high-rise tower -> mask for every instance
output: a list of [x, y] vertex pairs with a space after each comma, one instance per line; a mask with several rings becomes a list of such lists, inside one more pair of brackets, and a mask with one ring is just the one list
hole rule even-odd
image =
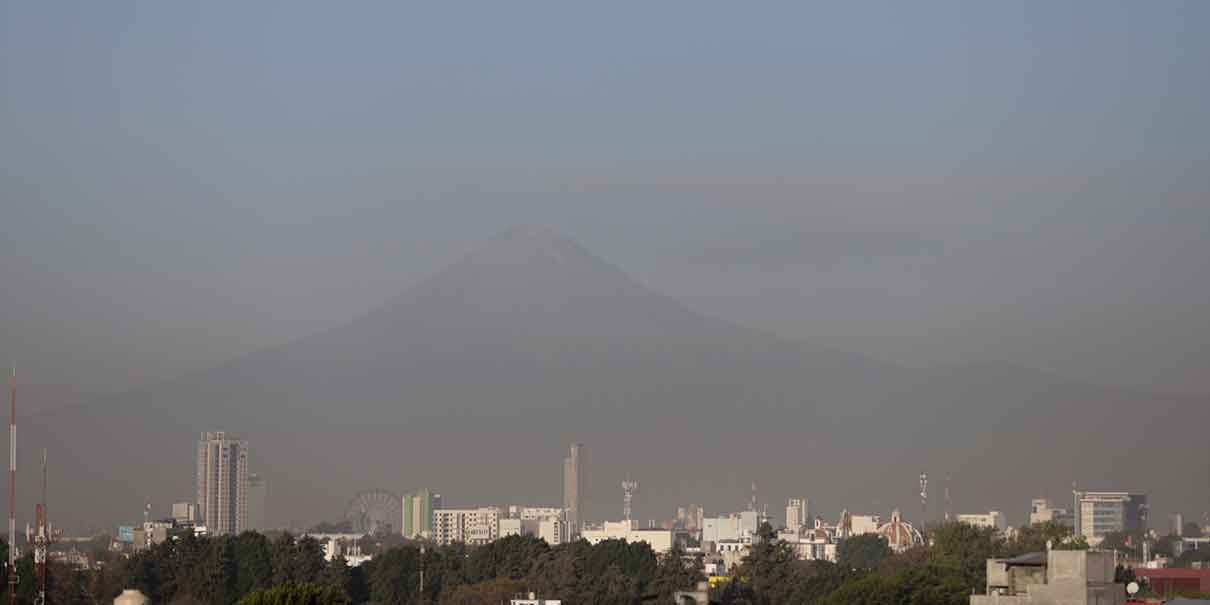
[[236, 534], [248, 529], [248, 446], [247, 441], [229, 438], [225, 432], [202, 432], [197, 445], [197, 462], [196, 483], [199, 520], [206, 526], [211, 535]]
[[267, 485], [265, 478], [260, 475], [253, 473], [248, 475], [247, 520], [247, 525], [246, 529], [260, 531], [267, 529], [266, 520]]
[[569, 456], [564, 459], [563, 478], [564, 507], [566, 511], [566, 520], [570, 534], [574, 536], [579, 534], [581, 520], [581, 489], [583, 478], [582, 474], [583, 454], [583, 444], [575, 443], [570, 446]]

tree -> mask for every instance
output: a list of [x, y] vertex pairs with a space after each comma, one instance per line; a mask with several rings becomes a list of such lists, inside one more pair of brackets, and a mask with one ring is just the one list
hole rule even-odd
[[598, 576], [590, 593], [590, 602], [602, 605], [631, 605], [639, 602], [640, 598], [638, 578], [624, 573], [620, 566], [616, 564], [611, 564]]
[[740, 573], [747, 580], [757, 603], [783, 603], [788, 601], [801, 577], [797, 558], [791, 546], [776, 539], [776, 535], [768, 523], [763, 523], [758, 529], [757, 536], [748, 555], [744, 558]]
[[984, 588], [986, 584], [986, 560], [1010, 554], [1007, 545], [994, 528], [985, 528], [957, 522], [943, 524], [935, 529], [932, 534], [933, 542], [930, 562], [950, 571], [952, 576], [960, 578], [967, 594]]
[[495, 541], [472, 550], [466, 562], [466, 577], [468, 582], [475, 583], [500, 577], [518, 579], [526, 577], [535, 561], [550, 548], [544, 540], [531, 536], [512, 535]]
[[702, 578], [697, 565], [688, 565], [684, 559], [685, 554], [683, 549], [678, 544], [662, 556], [650, 584], [648, 592], [655, 594], [659, 603], [670, 603], [675, 592], [693, 588]]
[[473, 584], [466, 584], [455, 586], [442, 594], [440, 601], [441, 605], [477, 605], [508, 602], [514, 595], [524, 591], [525, 584], [519, 580], [503, 577], [498, 577], [493, 579]]
[[1052, 521], [1048, 521], [1018, 528], [1012, 540], [1006, 544], [1008, 549], [1007, 554], [1018, 555], [1030, 552], [1045, 552], [1048, 542], [1056, 549], [1061, 549], [1081, 543], [1085, 544], [1081, 535], [1077, 541], [1072, 527], [1067, 525]]
[[419, 550], [412, 547], [401, 547], [385, 552], [362, 565], [367, 566], [366, 577], [371, 601], [378, 603], [402, 604], [415, 602], [419, 587]]
[[253, 592], [238, 601], [239, 605], [348, 605], [349, 601], [342, 591], [334, 587], [311, 583], [295, 583], [291, 582]]
[[856, 570], [872, 570], [876, 568], [886, 559], [891, 556], [892, 552], [886, 542], [881, 536], [874, 534], [863, 534], [844, 539], [837, 547], [837, 562], [841, 567]]

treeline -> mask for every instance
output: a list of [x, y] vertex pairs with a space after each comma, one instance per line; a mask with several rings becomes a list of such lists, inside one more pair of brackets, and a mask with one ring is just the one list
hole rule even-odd
[[[418, 543], [385, 543], [371, 560], [352, 568], [342, 559], [325, 562], [321, 545], [313, 539], [281, 535], [272, 538], [252, 532], [230, 537], [203, 538], [185, 537], [130, 556], [112, 556], [99, 571], [75, 570], [64, 565], [52, 565], [48, 585], [49, 604], [108, 603], [125, 588], [139, 588], [157, 604], [332, 605], [359, 604], [473, 604], [506, 602], [515, 593], [533, 591], [545, 597], [562, 599], [566, 605], [601, 604], [671, 603], [674, 591], [691, 588], [701, 579], [698, 565], [677, 552], [659, 558], [646, 544], [609, 541], [593, 546], [584, 541], [552, 547], [533, 537], [511, 536], [478, 548], [461, 545], [422, 548]], [[986, 559], [1046, 550], [1048, 541], [1056, 548], [1087, 548], [1081, 540], [1071, 538], [1071, 528], [1051, 523], [1022, 529], [1009, 541], [993, 531], [962, 524], [948, 524], [929, 530], [929, 545], [894, 554], [878, 536], [856, 536], [839, 544], [837, 562], [799, 560], [790, 545], [777, 542], [770, 526], [761, 527], [762, 537], [732, 574], [712, 590], [712, 600], [730, 605], [927, 603], [965, 605], [971, 593], [985, 590]], [[21, 562], [20, 603], [32, 602], [32, 561], [27, 555]]]
[[[510, 536], [484, 546], [421, 547], [415, 542], [389, 548], [359, 566], [350, 568], [341, 557], [327, 563], [319, 541], [283, 535], [273, 538], [249, 531], [237, 536], [208, 538], [182, 537], [130, 556], [110, 558], [99, 570], [78, 570], [55, 562], [48, 577], [48, 604], [109, 603], [125, 588], [138, 588], [156, 604], [233, 604], [264, 605], [279, 603], [327, 605], [367, 603], [398, 604], [428, 603], [459, 604], [499, 603], [524, 590], [561, 597], [564, 603], [632, 604], [644, 601], [671, 602], [672, 592], [693, 586], [699, 578], [694, 563], [684, 561], [680, 553], [658, 558], [647, 544], [606, 541], [594, 546], [584, 541], [552, 547], [534, 537]], [[18, 601], [32, 603], [32, 558], [22, 559]]]

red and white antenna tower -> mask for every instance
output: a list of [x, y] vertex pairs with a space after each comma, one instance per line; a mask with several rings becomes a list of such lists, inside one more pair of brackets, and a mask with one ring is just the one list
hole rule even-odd
[[16, 476], [16, 392], [15, 366], [10, 381], [10, 403], [11, 407], [10, 424], [10, 478], [9, 493], [10, 497], [9, 534], [8, 582], [9, 586], [10, 604], [16, 604], [16, 586], [18, 581], [16, 563], [17, 559], [16, 536], [16, 518], [15, 514], [16, 502], [15, 496]]

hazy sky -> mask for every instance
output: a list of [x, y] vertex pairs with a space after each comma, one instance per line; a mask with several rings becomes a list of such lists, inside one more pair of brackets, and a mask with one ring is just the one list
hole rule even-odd
[[514, 223], [549, 224], [659, 290], [709, 314], [908, 365], [1003, 359], [1101, 383], [1180, 393], [1210, 394], [1210, 35], [1210, 2], [786, 3], [481, 4], [321, 3], [0, 2], [0, 354], [20, 364], [31, 402], [49, 406], [130, 388], [308, 333], [367, 310]]

